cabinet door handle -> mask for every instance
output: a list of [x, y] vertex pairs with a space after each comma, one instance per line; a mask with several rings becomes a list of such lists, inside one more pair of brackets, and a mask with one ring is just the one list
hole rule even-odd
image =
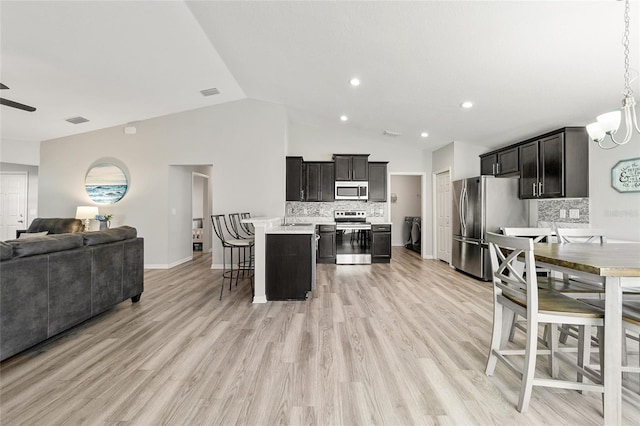
[[538, 184], [538, 196], [542, 196], [543, 190], [543, 185], [540, 181]]
[[533, 197], [536, 197], [537, 196], [536, 191], [537, 184], [535, 182], [532, 184], [533, 190]]
[[496, 174], [497, 176], [500, 172], [500, 167], [499, 169], [500, 164], [498, 162], [496, 165]]

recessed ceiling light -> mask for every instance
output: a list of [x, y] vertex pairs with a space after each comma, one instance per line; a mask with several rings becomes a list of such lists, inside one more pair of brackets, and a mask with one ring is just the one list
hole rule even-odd
[[423, 138], [426, 138], [430, 135], [426, 132], [421, 132], [420, 136]]
[[473, 103], [469, 101], [466, 101], [461, 104], [462, 109], [463, 108], [468, 109], [473, 107]]
[[359, 79], [354, 77], [348, 82], [353, 86], [358, 86], [360, 85], [360, 81]]
[[340, 118], [341, 122], [342, 120], [343, 122], [348, 120], [348, 117], [345, 115], [341, 115]]

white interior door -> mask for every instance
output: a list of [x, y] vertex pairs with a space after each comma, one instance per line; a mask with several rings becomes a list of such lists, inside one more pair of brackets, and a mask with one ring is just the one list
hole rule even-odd
[[451, 202], [450, 173], [447, 171], [436, 175], [436, 206], [437, 216], [436, 220], [437, 228], [437, 255], [439, 259], [450, 263], [451, 259], [451, 226], [450, 222], [451, 210]]
[[0, 173], [0, 240], [6, 240], [16, 238], [16, 230], [21, 229], [26, 229], [27, 173], [22, 173], [16, 172], [14, 173]]

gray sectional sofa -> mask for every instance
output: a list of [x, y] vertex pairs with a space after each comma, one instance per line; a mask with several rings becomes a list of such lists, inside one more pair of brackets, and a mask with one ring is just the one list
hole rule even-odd
[[129, 298], [135, 303], [139, 300], [143, 289], [143, 263], [144, 245], [135, 228], [124, 226], [104, 231], [67, 233], [0, 242], [0, 361], [5, 359], [99, 314]]

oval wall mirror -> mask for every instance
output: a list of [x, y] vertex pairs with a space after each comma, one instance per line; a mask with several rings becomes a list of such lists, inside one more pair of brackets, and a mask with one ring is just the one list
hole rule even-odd
[[100, 163], [91, 167], [88, 172], [85, 179], [85, 188], [87, 193], [91, 200], [98, 204], [114, 204], [124, 197], [128, 188], [128, 182], [127, 177], [121, 168], [113, 164], [107, 163]]

